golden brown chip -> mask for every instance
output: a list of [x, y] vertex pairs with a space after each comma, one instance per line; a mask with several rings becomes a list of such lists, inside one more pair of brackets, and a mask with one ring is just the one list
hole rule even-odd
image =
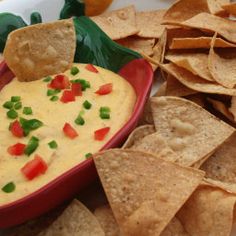
[[139, 121], [139, 125], [144, 125], [148, 124], [153, 125], [153, 119], [151, 110], [150, 105], [150, 101], [148, 100], [145, 105], [144, 108], [144, 109]]
[[123, 145], [122, 148], [126, 148], [126, 149], [131, 147], [141, 140], [146, 136], [148, 135], [156, 132], [155, 127], [152, 125], [143, 125], [138, 127], [131, 133], [126, 141]]
[[163, 33], [165, 29], [165, 26], [161, 25], [162, 20], [164, 13], [165, 15], [166, 10], [162, 9], [161, 10], [149, 11], [141, 12], [137, 12], [136, 14], [137, 28], [139, 29], [138, 36], [146, 38], [160, 38]]
[[153, 55], [153, 48], [155, 43], [155, 39], [146, 39], [135, 36], [131, 36], [126, 38], [118, 40], [117, 42], [125, 47], [129, 48], [140, 53], [143, 53], [149, 56]]
[[190, 166], [207, 156], [209, 154], [222, 144], [234, 131], [232, 127], [217, 118], [198, 105], [186, 99], [175, 97], [159, 97], [151, 98], [151, 105], [155, 127], [158, 132], [166, 139], [168, 144], [180, 157], [178, 160], [185, 166]]
[[231, 1], [229, 0], [207, 0], [208, 2], [209, 9], [211, 14], [213, 14], [221, 16], [227, 16], [227, 14], [223, 8], [222, 9], [222, 5], [228, 4]]
[[208, 80], [209, 81], [214, 81], [214, 80], [208, 68], [208, 55], [203, 53], [187, 53], [177, 54], [171, 53], [173, 54], [166, 55], [165, 58], [178, 66], [183, 68], [191, 72], [195, 75], [197, 75], [204, 79]]
[[232, 114], [234, 118], [234, 121], [236, 121], [236, 97], [232, 97], [231, 101], [231, 105], [229, 109], [229, 110]]
[[203, 177], [204, 173], [194, 169], [182, 167], [173, 163], [165, 161], [162, 159], [147, 153], [131, 150], [122, 150], [115, 149], [99, 153], [94, 156], [95, 164], [109, 202], [118, 224], [124, 236], [148, 236], [159, 235], [164, 229], [180, 208], [199, 184]]
[[108, 35], [111, 39], [116, 40], [123, 38], [125, 38], [129, 36], [134, 35], [139, 31], [136, 25], [136, 22], [135, 9], [133, 5], [120, 9], [108, 12], [98, 16], [91, 17], [92, 20]]
[[210, 186], [205, 184], [200, 186], [199, 186], [190, 198], [184, 205], [178, 213], [177, 216], [181, 222], [188, 233], [192, 236], [207, 236], [226, 235], [230, 235], [232, 229], [233, 221], [233, 216], [236, 198], [236, 196], [216, 187]]
[[61, 236], [69, 235], [71, 236], [84, 235], [88, 235], [105, 236], [105, 234], [97, 220], [95, 216], [81, 203], [77, 200], [73, 200], [73, 201], [66, 209], [53, 223], [48, 229], [40, 234], [40, 236], [50, 236], [54, 235]]
[[16, 30], [10, 33], [4, 50], [4, 57], [9, 67], [20, 81], [29, 81], [36, 80], [48, 75], [65, 72], [64, 71], [71, 67], [73, 62], [76, 44], [73, 20], [69, 19], [70, 20], [62, 20], [50, 23], [37, 24]]
[[214, 51], [214, 46], [216, 37], [216, 33], [212, 40], [210, 52], [209, 51], [208, 64], [209, 70], [213, 77], [215, 81], [227, 88], [234, 88], [236, 84], [236, 54], [234, 55], [235, 57], [224, 58], [219, 55]]
[[216, 83], [211, 82], [205, 80], [198, 76], [194, 75], [190, 72], [173, 64], [174, 63], [169, 63], [171, 64], [160, 64], [160, 67], [168, 73], [175, 77], [180, 82], [187, 87], [191, 89], [199, 92], [217, 94], [221, 94], [233, 96], [236, 96], [236, 89], [232, 89], [226, 88]]
[[167, 81], [163, 82], [165, 83], [162, 83], [157, 91], [153, 96], [155, 97], [156, 95], [156, 97], [161, 96], [165, 96], [166, 94], [167, 85]]
[[235, 183], [223, 182], [222, 181], [209, 178], [204, 178], [204, 182], [205, 182], [215, 187], [218, 187], [230, 193], [232, 193], [236, 194], [236, 185]]
[[213, 152], [209, 154], [197, 162], [192, 165], [191, 167], [194, 168], [199, 169], [202, 164], [209, 158], [211, 157], [214, 152], [213, 150]]
[[94, 214], [101, 226], [104, 231], [106, 236], [120, 236], [120, 231], [117, 223], [115, 219], [112, 211], [109, 205], [105, 205], [98, 208], [94, 211]]
[[229, 14], [236, 16], [236, 2], [232, 3], [231, 3], [227, 5], [223, 5], [222, 8], [226, 10]]

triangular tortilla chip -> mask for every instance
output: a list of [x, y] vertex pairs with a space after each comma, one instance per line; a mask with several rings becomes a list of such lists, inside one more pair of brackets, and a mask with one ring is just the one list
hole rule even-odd
[[168, 145], [181, 157], [180, 160], [183, 165], [190, 166], [203, 158], [209, 154], [222, 144], [234, 132], [234, 128], [225, 123], [214, 116], [201, 107], [194, 103], [189, 101], [189, 100], [177, 97], [156, 97], [151, 99], [151, 106], [153, 114], [154, 122], [156, 129], [167, 141]]
[[234, 215], [234, 211], [236, 199], [236, 196], [226, 192], [222, 189], [204, 184], [198, 187], [197, 189], [190, 198], [184, 205], [178, 213], [177, 216], [182, 223], [187, 232], [192, 236], [207, 236], [226, 235], [230, 235], [232, 228]]
[[236, 2], [233, 2], [227, 5], [223, 5], [222, 8], [226, 10], [229, 14], [236, 16]]
[[235, 183], [223, 182], [222, 181], [209, 178], [204, 178], [204, 182], [205, 182], [215, 187], [218, 187], [230, 193], [232, 193], [236, 194], [236, 185]]
[[111, 39], [116, 40], [123, 38], [125, 38], [129, 36], [134, 35], [139, 31], [136, 25], [135, 7], [132, 5], [127, 7], [116, 10], [110, 11], [98, 16], [91, 17], [92, 20], [108, 35]]
[[137, 28], [139, 29], [138, 36], [146, 38], [160, 38], [163, 33], [165, 29], [165, 26], [161, 25], [162, 20], [164, 13], [165, 15], [166, 10], [162, 9], [161, 10], [159, 9], [160, 10], [151, 11], [137, 12], [136, 14]]
[[112, 211], [109, 205], [105, 205], [98, 208], [94, 211], [94, 214], [101, 226], [104, 231], [106, 236], [120, 236], [121, 234], [117, 223], [115, 219]]
[[73, 201], [65, 210], [53, 223], [46, 231], [40, 234], [40, 236], [50, 236], [54, 235], [61, 236], [69, 235], [71, 236], [84, 235], [88, 235], [105, 236], [105, 234], [97, 220], [95, 216], [81, 203], [77, 200], [73, 200]]
[[94, 159], [97, 170], [112, 210], [119, 226], [124, 236], [148, 236], [159, 235], [164, 229], [180, 208], [196, 188], [203, 177], [204, 173], [194, 169], [182, 167], [173, 163], [165, 161], [162, 159], [147, 153], [131, 150], [122, 150], [115, 149], [95, 154]]
[[214, 80], [208, 68], [208, 55], [203, 53], [191, 53], [173, 54], [166, 55], [165, 58], [178, 66], [183, 68], [191, 72], [195, 75], [197, 75], [204, 79], [208, 80], [209, 81], [214, 81]]
[[160, 67], [168, 73], [175, 77], [180, 82], [187, 87], [193, 90], [200, 92], [206, 93], [221, 94], [233, 96], [236, 96], [236, 89], [232, 89], [226, 88], [216, 83], [211, 82], [205, 80], [198, 76], [197, 76], [186, 70], [173, 64], [174, 63], [171, 63], [167, 64], [160, 64]]
[[67, 20], [62, 20], [50, 23], [37, 24], [22, 28], [11, 32], [8, 37], [4, 51], [4, 57], [9, 67], [20, 81], [30, 81], [39, 79], [45, 76], [64, 72], [71, 67], [74, 59], [75, 49], [76, 45], [74, 25], [72, 19]]

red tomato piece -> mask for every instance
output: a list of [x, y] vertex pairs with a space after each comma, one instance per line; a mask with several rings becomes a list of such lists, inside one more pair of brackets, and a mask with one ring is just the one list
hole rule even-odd
[[61, 102], [66, 103], [72, 102], [75, 101], [75, 95], [73, 91], [69, 90], [64, 90], [62, 95], [60, 99]]
[[99, 71], [91, 64], [87, 64], [85, 68], [89, 71], [91, 72], [98, 73]]
[[94, 139], [100, 141], [104, 140], [105, 137], [110, 130], [110, 127], [106, 127], [95, 131], [94, 134]]
[[78, 135], [77, 131], [68, 123], [65, 123], [64, 128], [63, 126], [63, 131], [66, 136], [72, 139], [76, 138]]
[[47, 164], [40, 156], [36, 154], [34, 157], [34, 159], [26, 163], [21, 169], [21, 171], [25, 177], [29, 180], [31, 180], [40, 175], [40, 174], [44, 174], [48, 168]]
[[81, 84], [79, 83], [72, 83], [71, 87], [71, 91], [73, 92], [75, 96], [82, 96], [82, 91]]
[[105, 95], [111, 93], [112, 91], [113, 86], [112, 83], [107, 83], [109, 84], [105, 84], [101, 86], [100, 87], [95, 93], [99, 95]]
[[21, 123], [17, 120], [15, 120], [10, 126], [10, 130], [13, 135], [17, 137], [19, 137], [19, 138], [24, 136], [24, 131], [20, 124]]
[[70, 88], [70, 82], [68, 77], [64, 75], [56, 75], [52, 81], [50, 82], [49, 87], [55, 89], [61, 89], [61, 90], [65, 89]]
[[23, 154], [24, 154], [24, 152], [26, 145], [21, 143], [16, 143], [16, 144], [9, 147], [8, 148], [7, 150], [10, 155], [15, 156], [19, 156]]

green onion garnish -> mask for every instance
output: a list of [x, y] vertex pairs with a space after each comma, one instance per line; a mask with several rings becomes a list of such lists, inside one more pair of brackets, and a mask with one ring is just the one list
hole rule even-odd
[[14, 109], [18, 110], [22, 108], [22, 103], [21, 102], [17, 102], [16, 104], [15, 102]]
[[55, 140], [52, 141], [48, 143], [48, 144], [51, 149], [56, 149], [58, 146]]
[[10, 193], [14, 191], [16, 187], [14, 183], [12, 182], [7, 183], [3, 188], [2, 186], [2, 191], [6, 193]]
[[44, 82], [49, 82], [53, 79], [52, 78], [51, 76], [47, 76], [43, 81]]
[[21, 97], [19, 96], [12, 96], [11, 98], [11, 102], [19, 102], [21, 99]]
[[23, 110], [23, 114], [28, 115], [32, 115], [33, 113], [33, 112], [31, 107], [24, 107]]
[[72, 66], [70, 73], [73, 75], [75, 75], [79, 73], [79, 69], [75, 66], [73, 68]]
[[60, 98], [57, 96], [53, 96], [49, 99], [52, 101], [56, 101]]
[[78, 125], [84, 125], [85, 122], [82, 116], [80, 114], [75, 120], [74, 122]]
[[14, 109], [10, 109], [7, 113], [7, 117], [11, 119], [14, 119], [18, 117], [18, 114]]
[[88, 101], [87, 100], [83, 103], [83, 107], [88, 110], [92, 107], [92, 104]]
[[48, 89], [47, 92], [47, 96], [52, 96], [57, 94], [60, 93], [61, 90], [57, 89], [53, 90], [52, 89]]
[[109, 113], [110, 112], [110, 108], [108, 107], [100, 107], [100, 111], [99, 109], [100, 113]]
[[21, 117], [19, 120], [22, 127], [24, 131], [24, 135], [26, 136], [31, 132], [29, 131], [35, 130], [42, 126], [43, 124], [44, 123], [36, 119], [32, 119], [28, 120]]
[[101, 113], [100, 114], [100, 118], [103, 119], [110, 119], [110, 114], [105, 112]]
[[86, 154], [85, 155], [86, 160], [87, 159], [92, 157], [92, 153], [88, 153]]
[[80, 83], [81, 85], [82, 91], [85, 91], [86, 89], [91, 87], [89, 82], [83, 79], [77, 79], [75, 80], [71, 80], [72, 83]]
[[14, 103], [10, 101], [8, 101], [4, 103], [3, 106], [4, 108], [9, 109], [13, 108]]
[[36, 150], [39, 145], [39, 139], [36, 137], [32, 136], [29, 141], [25, 149], [24, 153], [29, 156]]

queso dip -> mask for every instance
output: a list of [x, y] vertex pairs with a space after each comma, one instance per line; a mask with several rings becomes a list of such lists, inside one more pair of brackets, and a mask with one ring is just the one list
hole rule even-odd
[[71, 70], [67, 71], [63, 74], [47, 77], [40, 80], [29, 82], [19, 82], [16, 78], [3, 88], [0, 95], [0, 205], [14, 201], [27, 195], [37, 190], [60, 175], [91, 156], [91, 154], [98, 152], [108, 141], [128, 120], [131, 116], [136, 99], [135, 93], [132, 87], [128, 82], [118, 75], [102, 68], [83, 64], [74, 64]]

